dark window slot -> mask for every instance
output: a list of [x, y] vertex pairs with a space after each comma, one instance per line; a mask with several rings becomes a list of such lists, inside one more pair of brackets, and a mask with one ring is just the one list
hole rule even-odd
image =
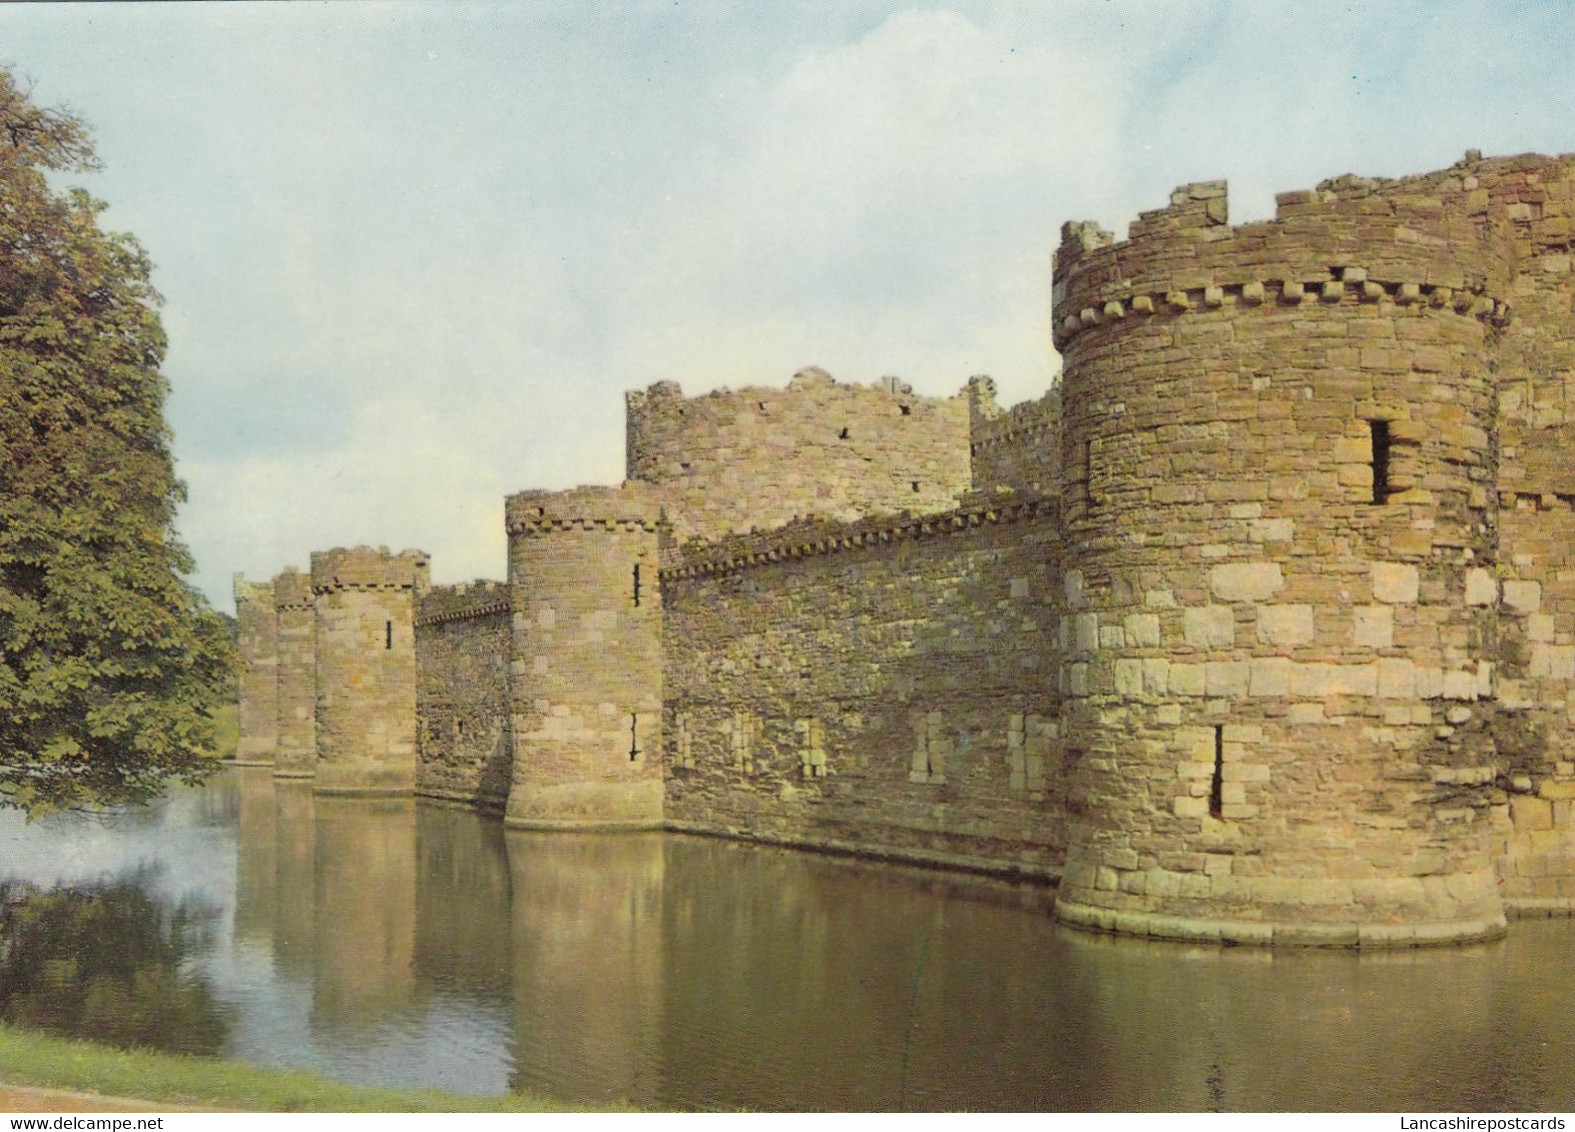
[[1216, 725], [1214, 729], [1214, 764], [1210, 790], [1209, 812], [1212, 817], [1218, 819], [1223, 817], [1223, 725]]
[[631, 713], [631, 722], [630, 726], [631, 744], [629, 751], [629, 757], [630, 761], [636, 761], [640, 752], [638, 747], [637, 728], [638, 717], [636, 713]]
[[385, 650], [391, 650], [392, 646], [392, 621], [385, 621]]
[[633, 567], [633, 605], [638, 608], [641, 604], [641, 569], [640, 564], [636, 563]]
[[1385, 504], [1391, 492], [1389, 481], [1391, 439], [1389, 421], [1374, 420], [1370, 421], [1373, 483], [1372, 503], [1380, 505]]

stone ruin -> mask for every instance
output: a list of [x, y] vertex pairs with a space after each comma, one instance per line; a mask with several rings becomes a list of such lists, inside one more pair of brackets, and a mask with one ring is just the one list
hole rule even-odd
[[1065, 922], [1109, 931], [1227, 943], [1401, 946], [1492, 937], [1510, 917], [1575, 912], [1575, 155], [1483, 159], [1473, 152], [1448, 170], [1393, 181], [1344, 177], [1280, 197], [1274, 220], [1230, 227], [1224, 183], [1185, 185], [1119, 242], [1092, 223], [1067, 224], [1055, 260], [1053, 323], [1064, 375], [1043, 399], [1003, 411], [983, 376], [949, 399], [919, 397], [894, 377], [860, 388], [808, 368], [782, 389], [751, 388], [687, 398], [670, 382], [628, 395], [626, 483], [509, 497], [507, 581], [432, 588], [425, 554], [359, 548], [312, 555], [311, 573], [236, 585], [243, 662], [239, 759], [314, 780], [317, 791], [405, 793], [469, 802], [532, 829], [669, 828], [1059, 882], [1057, 913]]

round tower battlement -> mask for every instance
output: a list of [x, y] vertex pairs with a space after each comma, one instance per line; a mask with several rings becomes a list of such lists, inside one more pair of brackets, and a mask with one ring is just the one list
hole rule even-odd
[[1341, 178], [1308, 193], [1282, 194], [1276, 220], [1229, 228], [1224, 182], [1181, 186], [1167, 207], [1141, 216], [1123, 243], [1090, 224], [1067, 224], [1056, 258], [1055, 337], [1064, 357], [1060, 470], [1066, 532], [1061, 681], [1072, 825], [1057, 914], [1069, 922], [1124, 932], [1247, 942], [1400, 945], [1491, 936], [1505, 926], [1493, 868], [1494, 690], [1497, 445], [1491, 353], [1507, 309], [1514, 255], [1503, 226], [1426, 178], [1390, 183]]
[[430, 558], [424, 551], [409, 549], [393, 555], [387, 547], [358, 546], [351, 548], [336, 548], [311, 554], [311, 584], [314, 594], [343, 589], [407, 589], [423, 592], [430, 587]]
[[1245, 313], [1257, 308], [1388, 301], [1452, 311], [1500, 323], [1507, 319], [1511, 254], [1506, 238], [1465, 211], [1446, 210], [1438, 193], [1404, 190], [1392, 196], [1377, 195], [1374, 182], [1342, 177], [1313, 191], [1279, 194], [1277, 219], [1229, 228], [1227, 188], [1223, 180], [1178, 186], [1167, 208], [1141, 215], [1124, 243], [1091, 222], [1068, 222], [1055, 255], [1053, 322], [1055, 346], [1064, 352], [1080, 334], [1102, 327], [1117, 331], [1126, 320], [1166, 319], [1197, 311], [1221, 310]]
[[507, 496], [505, 507], [506, 530], [511, 535], [534, 536], [567, 529], [596, 529], [654, 532], [661, 510], [652, 492], [642, 484], [627, 483], [618, 487], [582, 486], [566, 490], [531, 490]]

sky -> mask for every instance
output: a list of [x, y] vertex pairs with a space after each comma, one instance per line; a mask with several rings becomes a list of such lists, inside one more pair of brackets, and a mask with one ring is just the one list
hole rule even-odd
[[623, 478], [623, 392], [674, 379], [690, 396], [723, 386], [780, 385], [808, 364], [861, 384], [895, 373], [927, 396], [954, 395], [974, 373], [994, 376], [1004, 405], [1044, 395], [1059, 368], [1050, 341], [1051, 254], [1064, 220], [1095, 220], [1118, 233], [1182, 182], [1228, 178], [1232, 223], [1272, 216], [1274, 195], [1346, 173], [1390, 177], [1447, 167], [1465, 153], [1575, 152], [1575, 86], [1569, 75], [1575, 7], [1564, 3], [1029, 3], [741, 2], [294, 3], [0, 5], [0, 61], [31, 82], [36, 101], [73, 110], [93, 126], [104, 171], [71, 179], [109, 203], [105, 226], [135, 234], [152, 256], [170, 347], [165, 369], [178, 471], [189, 492], [178, 526], [198, 565], [194, 580], [218, 609], [231, 610], [231, 574], [263, 579], [319, 550], [358, 543], [429, 551], [435, 582], [505, 576], [504, 495]]

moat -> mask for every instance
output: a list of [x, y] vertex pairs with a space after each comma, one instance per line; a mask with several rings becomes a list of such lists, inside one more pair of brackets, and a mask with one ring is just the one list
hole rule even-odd
[[1197, 947], [1091, 935], [1054, 923], [1049, 890], [674, 834], [575, 835], [506, 831], [494, 819], [432, 803], [314, 797], [308, 784], [277, 782], [267, 769], [236, 769], [150, 809], [101, 820], [66, 815], [27, 825], [15, 812], [0, 813], [0, 876], [13, 909], [28, 890], [70, 885], [86, 903], [52, 903], [0, 952], [0, 1007], [6, 1017], [71, 1019], [78, 1029], [375, 1084], [428, 1085], [481, 1095], [521, 1089], [590, 1104], [620, 1099], [659, 1109], [1388, 1110], [1566, 1107], [1575, 1090], [1575, 980], [1565, 963], [1575, 921], [1518, 921], [1501, 943], [1374, 953]]

